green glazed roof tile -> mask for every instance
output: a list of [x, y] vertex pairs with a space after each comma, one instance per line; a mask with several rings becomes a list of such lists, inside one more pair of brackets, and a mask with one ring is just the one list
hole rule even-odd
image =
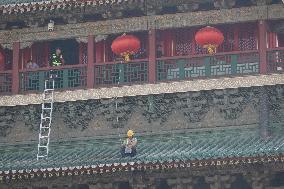
[[11, 170], [19, 170], [63, 167], [82, 166], [134, 162], [153, 162], [151, 163], [170, 161], [176, 161], [180, 160], [184, 161], [193, 160], [241, 157], [284, 154], [284, 135], [274, 136], [265, 140], [256, 134], [238, 135], [231, 134], [222, 136], [200, 135], [191, 136], [186, 134], [180, 134], [182, 135], [167, 136], [137, 137], [139, 142], [137, 149], [137, 155], [133, 158], [128, 157], [122, 158], [120, 154], [120, 149], [121, 145], [118, 139], [114, 139], [79, 141], [75, 141], [51, 143], [48, 161], [44, 160], [37, 161], [36, 158], [37, 151], [36, 144], [30, 145], [22, 145], [12, 146], [6, 145], [0, 146], [0, 171]]

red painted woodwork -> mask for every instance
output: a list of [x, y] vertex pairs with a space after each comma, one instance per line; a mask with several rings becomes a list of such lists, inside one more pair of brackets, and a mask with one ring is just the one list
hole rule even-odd
[[19, 71], [20, 49], [20, 42], [14, 42], [13, 45], [13, 56], [12, 73], [12, 93], [14, 94], [18, 94], [19, 92]]
[[41, 67], [48, 67], [49, 65], [49, 60], [50, 54], [49, 43], [47, 42], [37, 42], [39, 43], [34, 43], [32, 46], [32, 53], [31, 57], [32, 61], [36, 63]]
[[105, 40], [98, 42], [96, 42], [95, 47], [95, 51], [96, 55], [95, 53], [96, 59], [96, 63], [100, 62], [104, 62], [104, 53], [105, 53], [104, 49], [105, 51], [104, 46]]
[[27, 48], [21, 50], [21, 69], [25, 69], [26, 67], [27, 62], [30, 60], [32, 60], [31, 55], [31, 48], [27, 47]]
[[94, 63], [95, 57], [94, 50], [95, 46], [94, 41], [94, 36], [88, 36], [88, 44], [87, 48], [88, 56], [87, 54], [88, 59], [87, 66], [87, 88], [94, 88], [94, 78], [95, 80], [94, 71]]
[[83, 43], [81, 42], [79, 42], [79, 64], [83, 64]]
[[267, 71], [267, 39], [266, 41], [267, 35], [267, 22], [262, 20], [258, 22], [259, 40], [259, 47], [260, 65], [260, 72], [261, 74], [265, 74]]
[[233, 49], [234, 51], [238, 51], [239, 49], [239, 34], [240, 30], [239, 25], [236, 25], [232, 28], [234, 28], [234, 34]]
[[3, 49], [1, 47], [0, 50], [0, 71], [4, 71], [5, 69], [5, 53]]
[[117, 37], [112, 43], [111, 48], [113, 52], [117, 55], [124, 57], [125, 61], [129, 61], [129, 55], [132, 55], [138, 52], [141, 46], [140, 41], [138, 38], [132, 35], [128, 35], [124, 34], [124, 35]]
[[268, 48], [274, 48], [278, 47], [278, 37], [276, 33], [272, 32], [267, 32], [267, 38], [268, 44]]
[[174, 42], [173, 37], [174, 39], [173, 31], [169, 30], [164, 30], [166, 31], [161, 31], [161, 43], [163, 50], [163, 55], [166, 56], [174, 56], [175, 52], [174, 51]]
[[156, 30], [153, 29], [149, 31], [148, 40], [149, 38], [149, 78], [149, 83], [155, 83], [156, 81]]

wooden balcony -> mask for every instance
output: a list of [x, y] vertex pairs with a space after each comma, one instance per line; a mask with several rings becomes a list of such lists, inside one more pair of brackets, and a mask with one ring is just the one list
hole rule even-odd
[[[260, 59], [258, 50], [251, 51], [218, 53], [212, 56], [205, 55], [181, 56], [157, 58], [155, 64], [155, 73], [155, 83], [169, 82], [185, 80], [192, 80], [216, 78], [227, 77], [237, 77], [251, 75], [256, 75], [260, 74]], [[94, 73], [90, 74], [95, 78], [88, 78], [87, 69], [87, 64], [68, 65], [51, 69], [56, 73], [55, 86], [56, 90], [60, 91], [80, 89], [87, 89], [87, 80], [94, 80], [94, 84], [93, 88], [111, 87], [129, 85], [145, 84], [149, 83], [149, 76], [150, 72], [148, 59], [139, 59], [128, 63], [114, 62], [94, 63]], [[19, 94], [35, 93], [39, 93], [43, 91], [44, 87], [44, 81], [49, 78], [51, 68], [41, 68], [37, 69], [25, 69], [19, 70]], [[282, 74], [284, 69], [284, 48], [276, 48], [267, 50], [267, 58], [266, 60], [267, 72], [262, 74], [269, 74], [278, 73]], [[12, 86], [13, 82], [12, 71], [0, 71], [0, 95], [8, 95], [12, 94]]]

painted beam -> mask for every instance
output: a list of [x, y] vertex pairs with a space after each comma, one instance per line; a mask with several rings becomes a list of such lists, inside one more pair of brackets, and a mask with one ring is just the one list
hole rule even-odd
[[62, 26], [55, 25], [55, 30], [52, 32], [47, 31], [46, 27], [31, 28], [17, 29], [0, 31], [0, 42], [2, 45], [9, 44], [16, 41], [25, 42], [59, 39], [83, 37], [91, 35], [109, 34], [140, 31], [144, 31], [152, 29], [161, 29], [172, 28], [189, 27], [201, 25], [207, 25], [209, 22], [211, 25], [218, 24], [225, 24], [263, 20], [267, 20], [284, 19], [284, 6], [279, 6], [277, 3], [276, 5], [243, 7], [241, 8], [225, 9], [217, 10], [182, 13], [163, 15], [158, 15], [139, 17], [94, 22], [71, 24], [62, 25]]

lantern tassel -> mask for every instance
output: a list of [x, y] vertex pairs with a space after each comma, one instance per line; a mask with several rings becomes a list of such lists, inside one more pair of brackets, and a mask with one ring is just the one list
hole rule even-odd
[[204, 45], [204, 49], [205, 47], [207, 49], [209, 54], [215, 54], [216, 52], [217, 46], [216, 45], [208, 44], [209, 45]]
[[130, 60], [130, 53], [125, 52], [127, 53], [122, 53], [121, 56], [123, 57], [125, 62], [128, 63]]

